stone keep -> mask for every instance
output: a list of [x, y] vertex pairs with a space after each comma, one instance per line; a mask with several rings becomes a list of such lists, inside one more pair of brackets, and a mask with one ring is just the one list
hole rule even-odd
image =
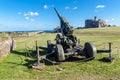
[[97, 19], [96, 15], [94, 18], [95, 19], [89, 19], [85, 20], [85, 28], [96, 28], [105, 27], [105, 22], [106, 24], [105, 20]]

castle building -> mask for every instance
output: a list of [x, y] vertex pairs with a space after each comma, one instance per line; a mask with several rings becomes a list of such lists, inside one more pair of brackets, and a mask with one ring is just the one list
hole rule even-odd
[[106, 24], [105, 20], [97, 19], [96, 15], [94, 18], [95, 19], [89, 19], [85, 20], [85, 28], [96, 28], [105, 27], [105, 22]]

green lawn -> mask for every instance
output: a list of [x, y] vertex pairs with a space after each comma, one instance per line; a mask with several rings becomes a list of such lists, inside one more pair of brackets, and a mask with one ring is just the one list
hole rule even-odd
[[[49, 38], [50, 41], [51, 39], [53, 43], [56, 35], [57, 34], [51, 33], [47, 33], [40, 35], [40, 34], [29, 37], [15, 38], [16, 42], [17, 48], [4, 59], [0, 63], [0, 80], [111, 80], [120, 80], [120, 62], [119, 58], [120, 56], [119, 52], [120, 48], [120, 28], [118, 27], [108, 27], [110, 28], [90, 29], [75, 30], [75, 34], [80, 40], [81, 45], [84, 45], [85, 42], [93, 42], [97, 49], [107, 49], [108, 47], [108, 42], [112, 42], [113, 43], [112, 47], [113, 51], [112, 53], [113, 55], [116, 59], [114, 62], [110, 63], [102, 62], [98, 60], [104, 57], [104, 56], [108, 56], [108, 54], [97, 54], [95, 59], [91, 61], [83, 62], [78, 62], [81, 60], [78, 60], [85, 57], [77, 56], [80, 58], [72, 58], [72, 60], [68, 61], [65, 62], [59, 65], [54, 65], [46, 63], [46, 67], [45, 71], [38, 71], [30, 68], [29, 66], [34, 62], [35, 62], [35, 59], [26, 56], [26, 55], [25, 51], [26, 47], [30, 47], [31, 49], [35, 48], [35, 41], [37, 40], [39, 45], [44, 46], [46, 46], [46, 42]], [[64, 70], [60, 71], [58, 70], [58, 68], [62, 68]], [[42, 54], [46, 53], [43, 50]]]

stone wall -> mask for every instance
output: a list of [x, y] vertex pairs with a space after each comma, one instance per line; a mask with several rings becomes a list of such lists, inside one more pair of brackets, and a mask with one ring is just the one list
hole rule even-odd
[[[7, 37], [11, 36], [12, 37], [26, 37], [35, 36], [33, 35], [38, 34], [38, 32], [7, 32], [5, 36]], [[0, 34], [2, 34], [1, 32]]]
[[13, 38], [0, 38], [0, 60], [4, 59], [2, 58], [8, 55], [10, 51], [13, 51], [14, 50], [16, 46], [15, 41]]

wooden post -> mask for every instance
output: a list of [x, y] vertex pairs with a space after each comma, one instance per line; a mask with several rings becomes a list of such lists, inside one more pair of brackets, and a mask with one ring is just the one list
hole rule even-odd
[[111, 47], [112, 43], [109, 43], [109, 58], [113, 57], [112, 56], [111, 54], [112, 52]]
[[37, 40], [36, 42], [36, 46], [37, 58], [37, 62], [39, 66], [40, 64], [40, 59], [39, 50], [39, 46], [37, 44]]

